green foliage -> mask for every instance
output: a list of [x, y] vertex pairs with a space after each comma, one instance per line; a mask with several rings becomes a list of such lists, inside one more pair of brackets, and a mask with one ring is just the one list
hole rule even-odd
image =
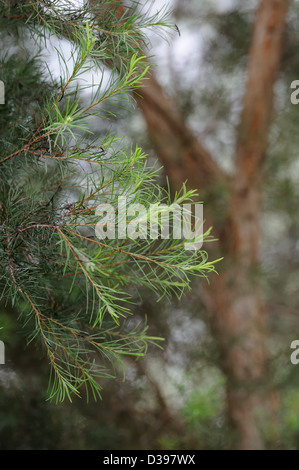
[[[139, 51], [139, 44], [147, 43], [143, 28], [164, 26], [164, 20], [157, 15], [140, 14], [134, 2], [119, 19], [114, 1], [101, 2], [97, 8], [85, 5], [80, 9], [72, 4], [67, 10], [58, 2], [31, 1], [18, 3], [1, 1], [1, 30], [10, 29], [23, 43], [29, 33], [35, 38], [34, 50], [53, 36], [66, 37], [72, 41], [72, 62], [65, 57], [62, 50], [57, 50], [61, 64], [60, 83], [47, 79], [41, 68], [41, 59], [23, 50], [2, 57], [1, 78], [9, 84], [6, 90], [7, 102], [0, 110], [0, 134], [1, 146], [0, 169], [0, 231], [1, 301], [17, 309], [30, 341], [38, 341], [51, 366], [49, 397], [61, 401], [74, 395], [81, 396], [83, 390], [95, 398], [100, 395], [103, 379], [114, 377], [119, 368], [123, 369], [122, 356], [144, 356], [149, 343], [156, 344], [160, 338], [148, 336], [146, 325], [128, 321], [132, 307], [138, 297], [138, 287], [145, 286], [161, 297], [175, 293], [179, 296], [189, 287], [191, 275], [203, 277], [214, 269], [205, 252], [186, 252], [183, 240], [166, 239], [159, 242], [148, 238], [138, 243], [133, 239], [99, 241], [95, 236], [95, 227], [99, 219], [96, 210], [100, 204], [109, 203], [116, 207], [119, 195], [127, 197], [130, 203], [159, 203], [169, 196], [156, 186], [156, 168], [148, 168], [145, 163], [146, 157], [138, 147], [133, 148], [121, 137], [114, 134], [95, 136], [90, 129], [91, 120], [109, 118], [112, 103], [115, 110], [124, 103], [132, 102], [131, 92], [141, 85], [149, 66]], [[78, 79], [94, 70], [100, 70], [102, 77], [98, 84], [90, 85], [90, 102], [84, 104], [79, 92], [87, 87]], [[191, 201], [194, 194], [183, 189], [173, 201], [181, 204]], [[104, 75], [108, 64], [111, 68], [110, 79], [104, 84]]]

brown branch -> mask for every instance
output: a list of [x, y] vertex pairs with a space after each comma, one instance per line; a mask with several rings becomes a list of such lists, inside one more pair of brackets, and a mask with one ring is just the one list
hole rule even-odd
[[172, 189], [179, 190], [183, 182], [188, 181], [187, 186], [192, 189], [206, 187], [210, 187], [215, 184], [225, 182], [226, 178], [209, 152], [203, 146], [185, 123], [175, 104], [170, 97], [166, 96], [158, 82], [152, 70], [143, 87], [136, 92], [134, 96], [142, 112], [147, 124], [148, 132], [171, 183]]
[[249, 55], [248, 72], [248, 78], [243, 103], [243, 110], [241, 115], [237, 138], [235, 158], [235, 169], [233, 189], [231, 204], [231, 224], [229, 228], [232, 252], [243, 259], [247, 264], [251, 265], [257, 262], [260, 233], [259, 222], [259, 217], [261, 202], [261, 184], [263, 180], [264, 161], [267, 149], [269, 132], [273, 109], [274, 85], [279, 67], [282, 51], [282, 45], [289, 0], [262, 0], [256, 16], [251, 47]]
[[271, 122], [273, 103], [273, 89], [280, 62], [282, 50], [282, 43], [289, 0], [262, 0], [257, 13], [249, 56], [248, 73], [248, 78], [243, 103], [243, 109], [238, 130], [236, 154], [236, 179], [240, 188], [250, 185], [255, 181], [259, 180], [260, 170], [267, 148], [268, 133]]

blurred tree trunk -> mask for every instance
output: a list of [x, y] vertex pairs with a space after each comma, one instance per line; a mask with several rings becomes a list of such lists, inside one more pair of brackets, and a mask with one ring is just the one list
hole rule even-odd
[[[257, 11], [248, 63], [248, 76], [239, 128], [236, 140], [234, 175], [227, 177], [219, 168], [209, 153], [205, 150], [185, 124], [173, 101], [166, 96], [152, 73], [146, 87], [139, 89], [135, 97], [146, 121], [149, 134], [168, 176], [174, 192], [187, 178], [189, 187], [198, 188], [201, 200], [205, 200], [205, 216], [208, 226], [213, 225], [213, 233], [218, 239], [217, 251], [226, 258], [219, 268], [220, 274], [212, 279], [205, 292], [205, 303], [211, 315], [214, 331], [217, 338], [224, 372], [227, 378], [227, 395], [228, 415], [236, 435], [236, 449], [263, 449], [265, 444], [260, 424], [266, 427], [267, 419], [264, 414], [271, 400], [270, 381], [267, 375], [267, 330], [266, 311], [259, 285], [259, 269], [258, 248], [260, 237], [259, 221], [263, 186], [263, 170], [273, 105], [273, 90], [281, 56], [283, 34], [289, 0], [262, 0]], [[226, 219], [219, 222], [219, 211], [223, 209], [223, 200], [226, 201]]]

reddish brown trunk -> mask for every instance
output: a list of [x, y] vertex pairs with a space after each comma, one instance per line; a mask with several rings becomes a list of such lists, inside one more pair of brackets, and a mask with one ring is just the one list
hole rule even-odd
[[249, 57], [248, 72], [248, 79], [243, 104], [243, 108], [237, 138], [234, 183], [231, 202], [231, 221], [233, 225], [233, 244], [232, 251], [247, 265], [254, 265], [257, 260], [257, 249], [259, 237], [259, 217], [263, 176], [263, 165], [267, 149], [268, 133], [271, 120], [273, 104], [273, 89], [277, 71], [279, 67], [283, 34], [289, 0], [262, 0], [257, 15]]
[[174, 105], [164, 95], [160, 87], [152, 75], [148, 87], [139, 91], [141, 98], [137, 97], [138, 103], [144, 114], [150, 135], [173, 186], [176, 190], [187, 178], [191, 187], [210, 193], [213, 185], [214, 194], [226, 188], [229, 192], [228, 222], [224, 231], [212, 220], [217, 211], [216, 207], [206, 207], [206, 215], [214, 227], [214, 234], [219, 237], [219, 249], [225, 257], [226, 268], [220, 266], [220, 275], [212, 279], [205, 296], [207, 307], [211, 314], [214, 331], [218, 341], [224, 371], [227, 378], [227, 395], [228, 415], [236, 434], [236, 447], [240, 449], [263, 449], [264, 443], [261, 427], [266, 424], [265, 405], [270, 402], [269, 390], [265, 389], [267, 370], [267, 325], [265, 310], [257, 276], [258, 260], [258, 246], [260, 238], [259, 222], [261, 198], [261, 185], [263, 178], [263, 162], [267, 147], [267, 140], [273, 104], [273, 87], [280, 60], [283, 31], [288, 4], [288, 0], [263, 0], [257, 13], [249, 59], [248, 78], [237, 140], [235, 173], [232, 184], [228, 185], [225, 177], [211, 158], [184, 124]]
[[[234, 178], [227, 178], [219, 168], [209, 153], [205, 150], [185, 124], [174, 103], [166, 96], [152, 73], [145, 88], [139, 89], [135, 97], [146, 121], [149, 134], [169, 178], [173, 190], [177, 190], [188, 179], [188, 186], [199, 190], [201, 199], [205, 200], [205, 216], [208, 225], [214, 226], [214, 235], [219, 238], [217, 249], [226, 259], [219, 267], [220, 275], [211, 278], [205, 294], [206, 306], [211, 315], [214, 331], [218, 341], [223, 370], [227, 379], [227, 401], [228, 415], [236, 434], [236, 449], [263, 449], [264, 443], [261, 426], [266, 424], [265, 405], [271, 401], [269, 391], [265, 389], [267, 370], [267, 324], [264, 305], [258, 280], [258, 246], [260, 238], [259, 223], [263, 176], [263, 168], [273, 104], [273, 87], [280, 60], [283, 33], [289, 0], [262, 0], [256, 18], [249, 58], [247, 83], [237, 138]], [[223, 207], [222, 200], [224, 191], [228, 199], [226, 223], [220, 225], [217, 217], [218, 207]]]
[[265, 387], [269, 382], [267, 367], [267, 352], [266, 348], [267, 332], [267, 325], [264, 306], [257, 283], [248, 270], [240, 268], [236, 263], [211, 281], [206, 298], [207, 309], [212, 313], [212, 325], [218, 344], [222, 365], [227, 381], [227, 400], [228, 418], [236, 434], [235, 446], [240, 449], [262, 449], [264, 445], [263, 438], [260, 431], [263, 419], [266, 426], [265, 404], [269, 398], [269, 391]]
[[219, 300], [210, 308], [215, 312], [214, 321], [220, 348], [224, 353], [224, 366], [228, 380], [228, 402], [231, 420], [239, 433], [238, 448], [245, 449], [263, 449], [263, 437], [261, 431], [261, 423], [266, 424], [267, 418], [265, 411], [270, 401], [269, 392], [265, 387], [267, 372], [267, 354], [266, 350], [267, 326], [263, 301], [258, 280], [258, 249], [260, 237], [259, 217], [262, 196], [263, 164], [267, 149], [268, 133], [272, 115], [274, 82], [279, 65], [284, 27], [289, 2], [285, 0], [262, 0], [257, 15], [249, 58], [248, 80], [244, 98], [243, 107], [237, 139], [235, 172], [231, 196], [229, 223], [229, 250], [232, 266], [225, 274], [225, 281], [215, 280], [210, 287], [212, 300], [222, 295], [223, 303], [219, 305]]

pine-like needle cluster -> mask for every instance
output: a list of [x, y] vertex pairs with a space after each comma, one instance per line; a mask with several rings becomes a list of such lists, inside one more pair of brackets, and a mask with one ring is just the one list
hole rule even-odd
[[[149, 168], [141, 149], [128, 143], [122, 136], [92, 131], [91, 122], [100, 123], [117, 114], [119, 109], [132, 104], [132, 91], [141, 86], [148, 71], [149, 64], [141, 52], [141, 47], [149, 46], [146, 31], [149, 26], [159, 31], [167, 26], [163, 11], [153, 15], [140, 9], [137, 2], [132, 2], [119, 14], [119, 2], [107, 1], [74, 2], [31, 0], [19, 2], [1, 0], [0, 39], [8, 46], [1, 51], [0, 79], [5, 83], [5, 105], [0, 106], [0, 272], [1, 300], [14, 306], [20, 314], [29, 341], [38, 341], [51, 365], [49, 396], [59, 401], [82, 393], [82, 388], [96, 396], [100, 395], [103, 377], [113, 377], [124, 356], [143, 356], [150, 342], [157, 343], [159, 338], [149, 337], [145, 323], [129, 322], [140, 285], [153, 290], [158, 297], [173, 294], [181, 295], [190, 285], [191, 276], [204, 276], [214, 270], [214, 263], [208, 262], [206, 253], [185, 251], [183, 239], [165, 239], [158, 241], [149, 237], [139, 240], [131, 238], [99, 240], [94, 233], [100, 218], [97, 214], [97, 206], [108, 203], [116, 207], [120, 196], [126, 197], [130, 204], [159, 204], [170, 196], [156, 184], [156, 168]], [[52, 80], [37, 50], [51, 42], [53, 38], [66, 38], [72, 45], [71, 57], [66, 57], [62, 49], [55, 49], [61, 64], [60, 81]], [[180, 204], [191, 201], [193, 194], [183, 187], [173, 202]], [[100, 78], [98, 83], [86, 83], [85, 77], [95, 71]], [[88, 102], [82, 99], [82, 91], [90, 90]]]

